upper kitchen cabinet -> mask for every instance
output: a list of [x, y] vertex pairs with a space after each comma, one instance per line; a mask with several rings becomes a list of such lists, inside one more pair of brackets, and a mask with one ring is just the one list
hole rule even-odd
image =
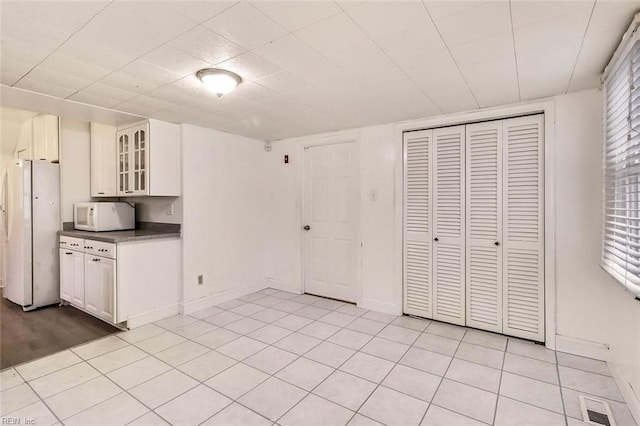
[[117, 197], [117, 191], [116, 182], [117, 168], [115, 159], [116, 149], [116, 128], [112, 126], [96, 123], [91, 123], [90, 138], [91, 174], [91, 197]]
[[154, 120], [147, 120], [117, 130], [115, 139], [116, 171], [116, 196], [180, 196], [180, 131], [178, 125]]
[[57, 116], [45, 114], [37, 115], [33, 120], [33, 158], [37, 160], [58, 161], [59, 157], [58, 153], [59, 141], [59, 120]]
[[17, 158], [35, 160], [44, 160], [56, 163], [59, 159], [58, 146], [59, 148], [59, 120], [57, 116], [45, 114], [39, 114], [24, 123], [14, 155]]

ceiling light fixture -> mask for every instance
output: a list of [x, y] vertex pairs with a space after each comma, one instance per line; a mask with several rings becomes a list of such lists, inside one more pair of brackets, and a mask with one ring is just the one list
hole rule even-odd
[[214, 93], [219, 97], [234, 90], [236, 86], [242, 82], [242, 78], [238, 75], [232, 72], [226, 70], [214, 68], [206, 68], [197, 72], [197, 76], [207, 89]]

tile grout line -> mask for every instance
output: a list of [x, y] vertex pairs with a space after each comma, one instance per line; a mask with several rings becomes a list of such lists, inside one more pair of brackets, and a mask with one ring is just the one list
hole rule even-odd
[[564, 395], [563, 390], [559, 369], [557, 351], [556, 352], [555, 350], [554, 355], [556, 359], [556, 373], [558, 377], [558, 384], [561, 402], [564, 415], [564, 421], [566, 426], [568, 426], [568, 417], [564, 399]]
[[509, 342], [508, 338], [505, 345], [505, 350], [503, 354], [499, 377], [498, 388], [496, 394], [496, 406], [495, 404], [492, 420], [492, 424], [495, 424], [497, 416], [498, 405], [500, 398], [501, 394], [500, 393], [502, 382], [504, 371], [504, 366], [506, 359], [506, 355]]
[[[452, 363], [459, 348], [465, 335], [467, 330], [466, 329], [456, 347], [456, 349], [453, 353], [445, 370], [442, 375], [439, 383], [435, 390], [429, 406], [423, 415], [421, 422], [422, 423], [428, 412], [430, 408], [433, 404], [433, 401], [437, 395], [443, 383]], [[465, 415], [465, 417], [472, 418], [470, 417]], [[443, 337], [445, 336], [440, 336]], [[451, 411], [453, 410], [448, 410]]]

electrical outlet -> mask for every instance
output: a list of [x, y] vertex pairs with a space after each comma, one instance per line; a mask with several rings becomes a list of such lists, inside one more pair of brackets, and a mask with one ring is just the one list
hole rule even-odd
[[198, 275], [198, 285], [202, 285], [204, 284], [204, 280], [203, 275]]
[[166, 207], [165, 211], [166, 215], [172, 216], [174, 213], [174, 203], [171, 203]]

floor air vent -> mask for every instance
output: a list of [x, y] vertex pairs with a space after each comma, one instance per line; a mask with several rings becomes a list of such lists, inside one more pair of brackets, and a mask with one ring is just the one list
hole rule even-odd
[[610, 407], [606, 402], [593, 398], [580, 395], [579, 398], [583, 421], [589, 424], [595, 425], [616, 426]]

